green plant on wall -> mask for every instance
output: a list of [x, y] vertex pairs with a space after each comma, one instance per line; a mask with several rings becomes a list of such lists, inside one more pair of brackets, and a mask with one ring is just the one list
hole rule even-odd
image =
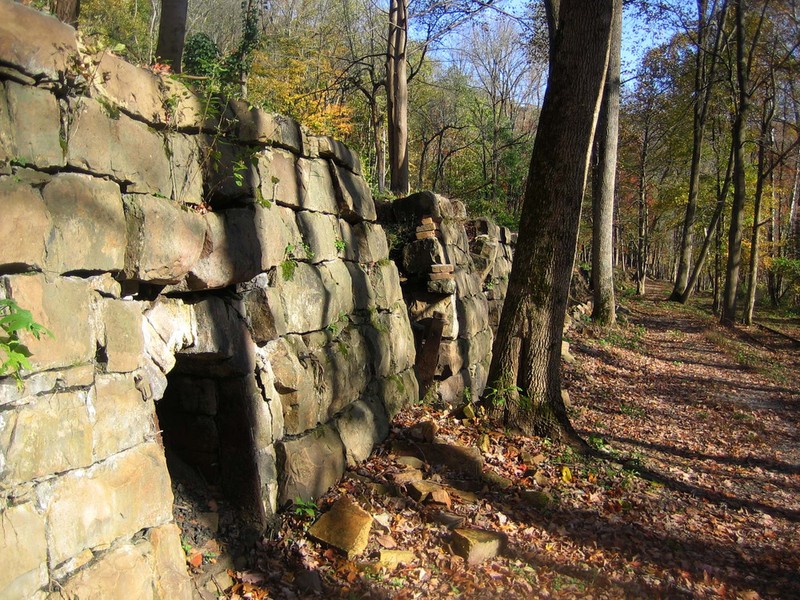
[[53, 337], [53, 333], [40, 324], [34, 321], [31, 312], [21, 307], [13, 299], [0, 299], [0, 360], [4, 361], [0, 365], [0, 376], [11, 376], [16, 379], [18, 387], [22, 388], [21, 369], [31, 369], [28, 359], [31, 355], [27, 347], [23, 344], [19, 337], [21, 333], [28, 332], [38, 340], [44, 335]]

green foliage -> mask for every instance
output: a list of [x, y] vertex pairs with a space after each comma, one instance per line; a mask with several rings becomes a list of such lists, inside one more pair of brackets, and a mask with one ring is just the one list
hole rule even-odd
[[293, 279], [297, 266], [297, 262], [293, 254], [295, 250], [295, 246], [290, 243], [285, 247], [284, 258], [280, 265], [282, 276], [285, 281], [290, 281]]
[[193, 75], [202, 77], [211, 78], [218, 76], [220, 52], [216, 44], [209, 36], [204, 33], [198, 33], [188, 37], [185, 43], [183, 59], [183, 65], [184, 71]]
[[20, 334], [28, 333], [38, 340], [44, 335], [52, 338], [53, 334], [46, 328], [33, 320], [32, 312], [22, 308], [13, 299], [0, 299], [0, 360], [4, 361], [0, 365], [0, 376], [11, 376], [16, 379], [18, 387], [22, 387], [21, 370], [31, 368], [28, 358], [32, 355], [20, 339]]
[[312, 501], [304, 501], [302, 498], [298, 497], [292, 502], [292, 510], [295, 515], [311, 519], [316, 518], [320, 511], [316, 503]]
[[79, 29], [83, 34], [96, 37], [101, 45], [113, 49], [115, 53], [120, 54], [137, 64], [148, 64], [152, 62], [155, 45], [155, 32], [151, 32], [150, 23], [154, 7], [152, 3], [135, 0], [82, 0], [80, 7]]

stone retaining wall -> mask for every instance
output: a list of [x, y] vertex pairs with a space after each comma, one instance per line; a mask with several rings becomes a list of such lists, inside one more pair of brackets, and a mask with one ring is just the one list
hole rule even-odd
[[[25, 339], [33, 357], [20, 387], [11, 378], [0, 379], [0, 522], [0, 598], [80, 597], [85, 598], [190, 598], [179, 532], [172, 521], [172, 495], [163, 444], [243, 499], [247, 508], [263, 521], [288, 499], [316, 497], [336, 481], [347, 465], [365, 459], [401, 406], [418, 398], [414, 342], [398, 275], [356, 154], [331, 139], [313, 136], [293, 121], [234, 102], [219, 106], [193, 94], [178, 81], [135, 68], [109, 53], [91, 54], [80, 46], [72, 28], [9, 0], [0, 2], [0, 296], [16, 300], [53, 333], [53, 339]], [[452, 334], [452, 340], [490, 339], [486, 299], [477, 301], [469, 338]]]

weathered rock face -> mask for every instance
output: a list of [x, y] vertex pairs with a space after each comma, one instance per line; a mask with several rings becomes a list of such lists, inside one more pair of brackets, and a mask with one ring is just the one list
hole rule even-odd
[[[45, 598], [56, 589], [78, 598], [191, 598], [177, 526], [172, 523], [172, 494], [163, 445], [241, 501], [250, 512], [266, 519], [284, 501], [318, 496], [337, 481], [347, 465], [363, 460], [388, 433], [388, 421], [406, 403], [418, 399], [414, 340], [396, 269], [357, 156], [339, 142], [311, 135], [294, 121], [234, 102], [213, 119], [203, 101], [180, 83], [134, 67], [106, 52], [99, 56], [82, 55], [73, 29], [15, 2], [0, 0], [0, 249], [0, 297], [14, 299], [53, 333], [53, 338], [24, 339], [33, 356], [20, 384], [0, 377], [0, 555], [0, 598]], [[452, 315], [465, 310], [465, 331], [486, 329], [484, 308], [453, 304]]]

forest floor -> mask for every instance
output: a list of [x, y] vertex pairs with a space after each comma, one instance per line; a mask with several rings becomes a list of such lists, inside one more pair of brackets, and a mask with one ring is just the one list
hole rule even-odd
[[[604, 331], [587, 324], [567, 335], [576, 361], [564, 365], [563, 378], [571, 399], [570, 415], [581, 436], [614, 460], [579, 457], [567, 446], [544, 439], [512, 436], [479, 419], [461, 420], [443, 408], [415, 405], [396, 417], [390, 437], [367, 462], [350, 471], [338, 487], [313, 505], [300, 505], [284, 513], [272, 536], [259, 541], [249, 557], [249, 567], [235, 572], [230, 598], [686, 598], [800, 598], [800, 348], [789, 340], [757, 327], [728, 329], [718, 326], [703, 298], [686, 307], [666, 302], [667, 288], [655, 283], [645, 298], [624, 300], [619, 327]], [[484, 460], [482, 480], [466, 485], [433, 461], [417, 464], [424, 479], [446, 491], [424, 499], [402, 483], [412, 461], [400, 458], [403, 439], [413, 441], [424, 422], [422, 436], [435, 434], [436, 441], [480, 450]], [[306, 532], [313, 519], [345, 495], [373, 514], [374, 520], [366, 551], [351, 561], [338, 551], [317, 542]], [[502, 534], [506, 542], [500, 555], [471, 566], [453, 552], [453, 527], [477, 528]], [[774, 318], [768, 325], [800, 338], [800, 320]], [[389, 550], [410, 551], [398, 564], [387, 559]]]

